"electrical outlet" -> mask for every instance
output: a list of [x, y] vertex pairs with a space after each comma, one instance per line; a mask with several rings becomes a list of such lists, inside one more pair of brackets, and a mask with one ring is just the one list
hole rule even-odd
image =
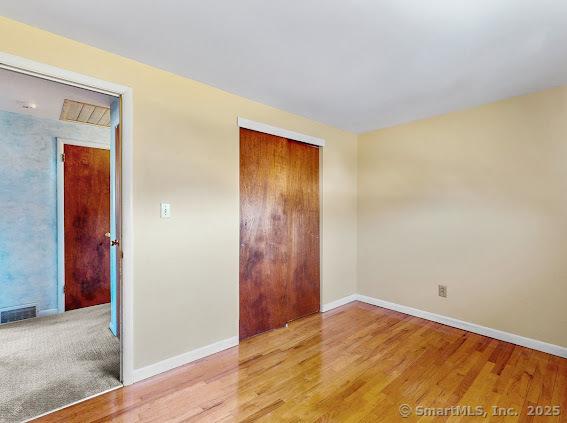
[[446, 298], [447, 296], [447, 286], [443, 285], [438, 285], [438, 295], [441, 297]]

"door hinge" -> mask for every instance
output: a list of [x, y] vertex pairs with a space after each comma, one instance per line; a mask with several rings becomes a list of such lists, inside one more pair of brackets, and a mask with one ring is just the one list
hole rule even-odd
[[65, 153], [61, 153], [61, 161], [64, 162], [65, 162]]

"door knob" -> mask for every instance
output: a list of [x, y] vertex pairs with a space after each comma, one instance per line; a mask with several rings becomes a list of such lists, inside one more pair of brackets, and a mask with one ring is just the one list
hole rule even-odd
[[106, 232], [108, 233], [105, 233], [105, 237], [110, 238], [111, 235], [110, 232]]

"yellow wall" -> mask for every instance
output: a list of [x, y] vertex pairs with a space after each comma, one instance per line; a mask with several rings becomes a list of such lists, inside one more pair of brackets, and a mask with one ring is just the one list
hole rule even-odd
[[[326, 139], [327, 145], [322, 152], [322, 304], [356, 292], [567, 347], [567, 312], [564, 303], [567, 281], [567, 87], [551, 90], [357, 136], [222, 91], [4, 18], [0, 18], [0, 50], [134, 88], [135, 326], [135, 365], [136, 369], [238, 334], [238, 153], [237, 115]], [[159, 202], [171, 201], [173, 219], [159, 220]], [[437, 284], [448, 284], [448, 299], [437, 297]]]
[[[238, 334], [239, 168], [239, 131], [236, 123], [239, 116], [323, 138], [328, 142], [322, 153], [322, 304], [353, 293], [356, 289], [356, 136], [222, 91], [194, 81], [99, 50], [4, 18], [0, 18], [0, 51], [9, 53], [132, 87], [134, 98], [134, 138], [135, 296], [134, 301], [135, 369]], [[166, 220], [159, 219], [159, 203], [164, 200], [171, 202], [173, 218]]]
[[[567, 291], [567, 86], [366, 134], [359, 137], [358, 154], [359, 177], [358, 182], [358, 291], [362, 294], [567, 347], [567, 309], [565, 302]], [[437, 297], [437, 284], [448, 285], [448, 299]]]

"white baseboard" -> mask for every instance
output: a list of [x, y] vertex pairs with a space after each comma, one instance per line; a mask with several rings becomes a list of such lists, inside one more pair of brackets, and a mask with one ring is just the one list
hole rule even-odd
[[59, 312], [57, 308], [52, 309], [41, 310], [37, 313], [37, 317], [44, 317], [54, 315], [59, 313]]
[[500, 340], [565, 358], [567, 358], [567, 348], [503, 331], [486, 327], [445, 316], [390, 302], [363, 295], [358, 294], [356, 299], [361, 302], [385, 308], [446, 325]]
[[358, 295], [357, 294], [353, 294], [339, 299], [332, 302], [321, 305], [321, 312], [326, 312], [338, 307], [342, 306], [346, 304], [357, 300]]
[[[486, 327], [445, 316], [394, 303], [359, 294], [353, 294], [321, 306], [321, 312], [326, 312], [354, 301], [359, 301], [376, 306], [381, 307], [460, 329], [547, 353], [561, 357], [567, 358], [567, 348], [514, 334]], [[232, 337], [179, 355], [139, 369], [134, 370], [133, 379], [137, 382], [216, 353], [238, 345], [239, 341], [238, 337]]]
[[[239, 345], [239, 337], [232, 337], [176, 356], [161, 361], [144, 367], [139, 369], [135, 369], [133, 375], [133, 382], [135, 383], [148, 378], [173, 369], [224, 350]], [[351, 302], [357, 300], [357, 293], [351, 295], [321, 306], [321, 311], [325, 312]]]
[[134, 383], [173, 369], [205, 357], [222, 351], [235, 346], [239, 345], [239, 338], [236, 336], [210, 344], [200, 348], [172, 357], [139, 369], [135, 369], [133, 373], [133, 381]]

